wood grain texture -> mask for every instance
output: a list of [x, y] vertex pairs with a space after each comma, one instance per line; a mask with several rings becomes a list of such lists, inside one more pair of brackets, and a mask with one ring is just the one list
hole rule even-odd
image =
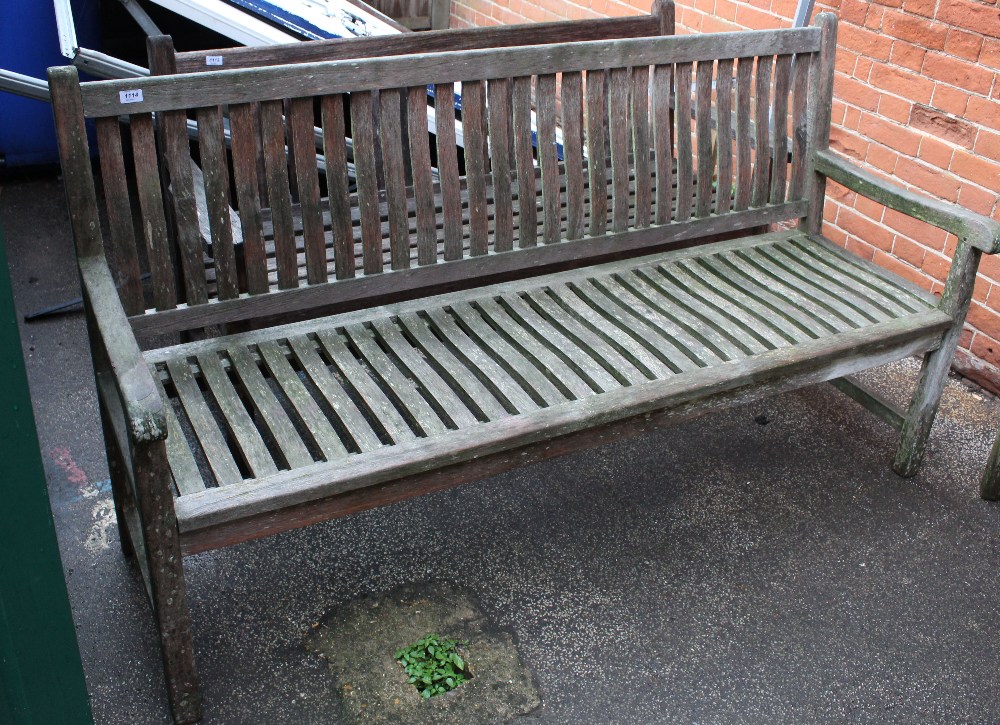
[[537, 215], [537, 199], [535, 193], [535, 186], [537, 177], [534, 156], [532, 113], [532, 78], [528, 76], [520, 76], [512, 80], [512, 107], [514, 143], [514, 155], [517, 174], [518, 200], [518, 248], [536, 247], [538, 230]]
[[717, 64], [716, 87], [717, 147], [718, 166], [715, 214], [728, 213], [732, 207], [733, 197], [733, 154], [732, 131], [732, 92], [734, 63], [733, 59], [720, 59]]
[[674, 139], [672, 110], [673, 98], [673, 67], [669, 65], [658, 65], [654, 67], [652, 84], [653, 128], [653, 139], [655, 159], [656, 187], [656, 201], [655, 224], [668, 224], [673, 217], [673, 173], [674, 163], [673, 140]]
[[245, 47], [176, 53], [177, 73], [195, 73], [211, 71], [215, 67], [206, 65], [205, 56], [221, 56], [225, 69], [252, 68], [261, 66], [437, 52], [600, 40], [619, 37], [626, 38], [658, 35], [661, 31], [659, 18], [649, 16], [600, 18], [576, 21], [517, 24], [505, 26], [447, 30], [416, 35], [407, 34], [324, 40], [260, 47]]
[[773, 149], [773, 165], [771, 177], [770, 203], [783, 203], [786, 197], [787, 172], [788, 168], [788, 117], [790, 82], [792, 56], [782, 55], [777, 58], [775, 65], [775, 86], [772, 110], [771, 136], [770, 145]]
[[126, 314], [132, 315], [144, 312], [145, 306], [131, 208], [131, 201], [127, 181], [118, 119], [100, 119], [96, 124], [97, 138], [105, 200], [108, 217], [109, 241], [106, 250], [108, 261], [115, 278]]
[[463, 130], [465, 146], [466, 177], [469, 223], [469, 253], [473, 256], [480, 256], [488, 253], [489, 236], [486, 185], [487, 141], [483, 132], [486, 122], [485, 94], [482, 81], [463, 84], [462, 105]]
[[605, 234], [607, 223], [607, 197], [604, 191], [607, 187], [607, 167], [600, 160], [608, 158], [606, 123], [608, 118], [607, 99], [604, 89], [605, 75], [604, 71], [594, 71], [586, 73], [586, 139], [587, 143], [590, 198], [589, 210], [590, 220], [589, 236], [594, 237]]
[[282, 101], [266, 101], [260, 105], [261, 131], [268, 193], [269, 197], [279, 289], [298, 287], [297, 265], [285, 139], [286, 135]]
[[751, 106], [753, 72], [755, 58], [739, 58], [737, 70], [736, 109], [736, 173], [734, 209], [740, 211], [747, 209], [750, 204], [752, 189]]
[[694, 192], [691, 99], [692, 77], [692, 63], [680, 63], [675, 66], [677, 95], [676, 96], [676, 118], [677, 202], [676, 219], [680, 222], [691, 219]]
[[566, 177], [567, 212], [567, 239], [572, 240], [582, 237], [584, 232], [584, 208], [585, 204], [583, 162], [583, 118], [582, 75], [578, 73], [563, 73], [562, 77], [561, 92], [561, 101], [564, 165]]
[[441, 199], [444, 235], [444, 259], [448, 261], [461, 259], [463, 255], [462, 244], [462, 216], [456, 135], [455, 130], [454, 87], [451, 83], [435, 85], [434, 107], [436, 115], [437, 155], [441, 189]]
[[379, 217], [379, 190], [376, 161], [374, 153], [375, 145], [375, 132], [373, 126], [373, 115], [372, 94], [368, 92], [355, 92], [350, 95], [352, 138], [357, 149], [372, 149], [372, 153], [360, 153], [356, 155], [355, 160], [358, 205], [360, 212], [361, 233], [363, 252], [363, 269], [366, 276], [381, 273], [384, 265]]
[[319, 284], [327, 281], [327, 265], [325, 232], [322, 214], [314, 132], [315, 123], [313, 98], [295, 98], [290, 101], [288, 125], [291, 135], [291, 143], [303, 230], [303, 242], [306, 260], [307, 284]]
[[560, 192], [562, 181], [559, 170], [556, 130], [556, 109], [557, 93], [556, 76], [552, 74], [538, 75], [536, 92], [537, 120], [537, 144], [542, 183], [543, 229], [543, 239], [546, 244], [553, 244], [561, 241], [561, 209]]
[[230, 106], [230, 119], [233, 173], [233, 179], [239, 211], [243, 243], [242, 256], [247, 289], [250, 294], [259, 294], [268, 292], [267, 265], [266, 252], [262, 226], [259, 171], [258, 164], [261, 145], [258, 125], [258, 109], [251, 103]]
[[380, 93], [380, 142], [382, 150], [385, 195], [388, 211], [390, 254], [391, 269], [403, 269], [409, 267], [410, 260], [409, 251], [410, 241], [407, 217], [407, 201], [402, 130], [401, 105], [401, 95], [398, 89], [386, 89]]
[[355, 276], [354, 238], [351, 220], [351, 210], [349, 180], [346, 156], [344, 101], [343, 95], [323, 96], [321, 103], [324, 138], [324, 153], [326, 164], [326, 176], [334, 251], [335, 275], [338, 280]]
[[494, 251], [500, 252], [513, 250], [513, 216], [511, 160], [511, 127], [510, 98], [511, 84], [509, 78], [492, 78], [487, 85], [489, 121], [489, 139], [495, 210], [495, 222], [493, 246]]
[[701, 61], [697, 64], [696, 79], [696, 122], [697, 154], [697, 183], [696, 214], [701, 218], [711, 213], [713, 192], [712, 186], [714, 174], [713, 169], [714, 163], [712, 129], [712, 92], [714, 73], [714, 63], [710, 61]]
[[629, 171], [630, 161], [630, 130], [629, 97], [630, 75], [627, 68], [613, 68], [609, 75], [608, 107], [612, 181], [612, 232], [617, 233], [625, 231], [629, 225], [630, 205], [629, 201], [630, 189]]
[[635, 204], [633, 226], [640, 228], [648, 226], [651, 220], [652, 202], [652, 182], [649, 152], [651, 148], [649, 98], [650, 100], [650, 71], [648, 66], [641, 66], [632, 69], [631, 87], [630, 92], [635, 193]]
[[418, 253], [417, 263], [421, 265], [433, 264], [437, 262], [437, 249], [434, 186], [430, 156], [427, 90], [425, 86], [412, 86], [407, 91], [407, 114], [409, 137], [411, 175], [413, 180], [414, 199], [416, 210], [416, 218]]
[[198, 110], [197, 117], [199, 132], [199, 147], [205, 195], [205, 203], [210, 231], [212, 255], [216, 280], [216, 294], [224, 299], [238, 297], [239, 288], [230, 203], [230, 185], [222, 113], [218, 107], [206, 107]]
[[769, 196], [771, 166], [773, 151], [770, 145], [771, 96], [773, 56], [758, 57], [755, 79], [755, 113], [754, 117], [755, 129], [755, 155], [753, 175], [751, 204], [756, 207], [766, 204]]

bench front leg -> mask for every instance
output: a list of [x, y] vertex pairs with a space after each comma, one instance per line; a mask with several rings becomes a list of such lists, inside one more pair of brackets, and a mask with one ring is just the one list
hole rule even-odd
[[815, 153], [814, 169], [817, 173], [879, 203], [956, 235], [958, 242], [939, 307], [952, 318], [952, 325], [944, 336], [939, 347], [925, 355], [917, 385], [903, 423], [893, 468], [902, 477], [912, 477], [918, 470], [970, 304], [981, 253], [996, 254], [1000, 249], [1000, 223], [952, 205], [911, 192], [881, 179], [827, 150], [822, 150]]

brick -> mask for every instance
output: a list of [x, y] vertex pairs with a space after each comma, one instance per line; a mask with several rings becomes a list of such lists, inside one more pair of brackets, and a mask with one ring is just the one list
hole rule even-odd
[[839, 17], [841, 22], [852, 23], [858, 25], [864, 25], [865, 20], [870, 6], [870, 3], [865, 0], [844, 0], [841, 4]]
[[770, 8], [771, 12], [790, 21], [794, 17], [798, 2], [795, 0], [772, 0]]
[[974, 148], [976, 153], [996, 161], [1000, 161], [1000, 134], [985, 130], [980, 130]]
[[893, 44], [890, 58], [891, 62], [916, 72], [921, 70], [926, 54], [926, 50], [912, 43], [902, 40], [895, 40]]
[[952, 202], [956, 202], [961, 183], [949, 174], [942, 174], [940, 170], [929, 167], [901, 155], [896, 166], [895, 175], [904, 181], [930, 194]]
[[988, 216], [998, 207], [998, 195], [996, 191], [992, 192], [969, 183], [963, 183], [959, 192], [958, 202], [962, 207], [974, 212]]
[[996, 367], [1000, 366], [1000, 343], [983, 334], [976, 334], [969, 349], [973, 356], [990, 365]]
[[831, 120], [833, 125], [842, 125], [847, 106], [844, 102], [834, 99], [831, 111]]
[[835, 57], [835, 70], [846, 76], [852, 76], [859, 56], [857, 54], [842, 48], [838, 48]]
[[876, 222], [881, 222], [885, 209], [883, 205], [866, 197], [859, 195], [855, 201], [854, 208], [859, 212], [868, 218]]
[[782, 26], [784, 20], [774, 15], [756, 10], [748, 6], [740, 5], [737, 8], [736, 22], [741, 25], [749, 29], [759, 30], [764, 29], [774, 29]]
[[880, 250], [876, 250], [873, 261], [877, 264], [927, 290], [931, 288], [932, 280], [911, 266]]
[[974, 300], [969, 309], [967, 320], [975, 329], [987, 335], [995, 340], [1000, 339], [1000, 314], [996, 311]]
[[936, 16], [938, 20], [995, 38], [1000, 38], [1000, 7], [993, 5], [986, 5], [970, 0], [941, 0]]
[[940, 112], [928, 106], [917, 104], [913, 106], [909, 123], [911, 127], [933, 135], [957, 145], [971, 149], [974, 145], [977, 132], [975, 126], [961, 119]]
[[891, 251], [894, 235], [892, 231], [876, 223], [867, 217], [854, 210], [845, 207], [839, 211], [836, 225], [876, 248], [886, 251]]
[[878, 111], [879, 115], [900, 123], [908, 123], [913, 105], [910, 102], [888, 94], [883, 94], [879, 102]]
[[923, 247], [904, 236], [896, 235], [893, 243], [892, 252], [895, 256], [917, 268], [922, 269], [926, 251]]
[[920, 142], [920, 135], [896, 123], [881, 118], [877, 116], [866, 113], [862, 115], [859, 127], [859, 131], [866, 136], [905, 155], [916, 156]]
[[944, 47], [946, 53], [974, 62], [978, 60], [984, 43], [984, 36], [953, 28], [949, 30], [947, 39]]
[[881, 94], [875, 89], [859, 81], [836, 73], [834, 81], [834, 92], [837, 97], [845, 99], [851, 104], [858, 107], [873, 111], [877, 110]]
[[857, 131], [859, 127], [861, 116], [861, 111], [853, 106], [848, 106], [845, 112], [845, 116], [843, 126], [848, 129], [855, 131]]
[[886, 62], [890, 56], [892, 45], [892, 39], [865, 29], [848, 24], [844, 24], [839, 27], [838, 34], [838, 43], [843, 46], [855, 52]]
[[946, 112], [962, 118], [965, 114], [968, 106], [970, 95], [968, 92], [947, 85], [937, 84], [934, 90], [931, 102], [932, 106]]
[[864, 82], [867, 82], [869, 78], [871, 70], [874, 64], [873, 60], [864, 56], [859, 56], [854, 69], [853, 74], [854, 77]]
[[922, 72], [925, 76], [938, 80], [975, 93], [988, 94], [992, 87], [994, 75], [992, 71], [971, 63], [945, 55], [934, 53], [928, 53], [924, 61]]
[[927, 250], [920, 268], [937, 282], [945, 282], [949, 272], [951, 264], [951, 260], [941, 255]]
[[944, 248], [947, 236], [945, 232], [931, 225], [891, 209], [887, 209], [883, 217], [883, 224], [904, 236], [919, 243], [928, 249], [939, 251]]
[[907, 71], [883, 64], [874, 64], [869, 79], [872, 86], [919, 103], [929, 103], [934, 90], [934, 82]]
[[979, 59], [980, 63], [985, 66], [991, 67], [1000, 71], [1000, 40], [985, 39]]
[[871, 144], [865, 162], [887, 174], [893, 174], [898, 157], [897, 153], [878, 144]]
[[923, 16], [929, 18], [933, 18], [936, 10], [937, 0], [903, 0], [902, 9], [907, 12]]
[[925, 136], [921, 141], [920, 148], [917, 155], [918, 158], [932, 165], [945, 170], [949, 168], [954, 152], [954, 148], [950, 145], [931, 136]]
[[870, 9], [866, 17], [864, 25], [867, 29], [880, 31], [882, 28], [884, 13], [884, 8], [873, 5]]
[[960, 150], [956, 150], [950, 169], [954, 173], [979, 185], [991, 189], [1000, 189], [1000, 164]]
[[830, 146], [836, 151], [847, 156], [860, 161], [864, 160], [868, 152], [869, 142], [852, 133], [840, 128], [832, 128], [830, 136]]
[[882, 26], [883, 31], [892, 36], [926, 48], [940, 50], [944, 48], [948, 32], [948, 28], [944, 25], [895, 11], [886, 11]]
[[847, 234], [832, 224], [824, 221], [821, 232], [823, 236], [835, 244], [842, 247], [846, 244], [847, 238]]
[[852, 236], [848, 236], [846, 245], [845, 246], [846, 250], [859, 257], [868, 261], [872, 261], [876, 252], [875, 248]]

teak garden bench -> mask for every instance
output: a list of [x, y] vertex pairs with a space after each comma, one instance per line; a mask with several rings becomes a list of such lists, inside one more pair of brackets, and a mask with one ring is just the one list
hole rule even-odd
[[[174, 717], [183, 723], [200, 717], [200, 698], [184, 591], [182, 556], [435, 491], [694, 415], [829, 379], [901, 430], [894, 470], [907, 477], [917, 470], [967, 309], [980, 256], [1000, 248], [1000, 224], [897, 188], [828, 152], [837, 19], [823, 13], [810, 28], [695, 36], [626, 38], [338, 60], [80, 84], [74, 68], [51, 69], [50, 82], [123, 548], [135, 554], [155, 607]], [[958, 235], [959, 241], [941, 300], [834, 246], [820, 235], [826, 179]], [[900, 412], [844, 378], [854, 372], [913, 354], [925, 357], [910, 409]], [[197, 118], [209, 241], [199, 223], [186, 120]], [[95, 120], [108, 232], [103, 232], [84, 120]], [[453, 92], [461, 84], [464, 150], [461, 166], [455, 148]], [[437, 148], [428, 135], [427, 87], [436, 97]], [[318, 175], [314, 126], [323, 128], [325, 177]], [[356, 189], [349, 182], [345, 137], [353, 138]], [[143, 264], [153, 279], [148, 302], [139, 281]], [[379, 136], [374, 133], [372, 96], [379, 93]], [[794, 229], [754, 234], [755, 229], [780, 222]], [[186, 334], [164, 347], [164, 334]], [[124, 145], [120, 116], [130, 120]]]

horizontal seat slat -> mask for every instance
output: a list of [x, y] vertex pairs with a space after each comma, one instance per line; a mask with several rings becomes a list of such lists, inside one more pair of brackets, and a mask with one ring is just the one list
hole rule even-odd
[[[685, 380], [706, 377], [722, 387], [736, 384], [768, 359], [779, 366], [788, 361], [843, 356], [843, 340], [856, 340], [880, 350], [880, 339], [919, 340], [926, 350], [950, 319], [900, 284], [859, 264], [842, 265], [844, 278], [855, 281], [855, 296], [873, 299], [888, 295], [916, 308], [872, 318], [856, 314], [850, 323], [829, 313], [831, 278], [792, 273], [773, 260], [796, 264], [791, 255], [836, 255], [819, 242], [796, 232], [784, 232], [599, 265], [580, 272], [554, 274], [148, 352], [149, 364], [162, 364], [187, 407], [197, 389], [188, 360], [195, 359], [229, 426], [232, 451], [251, 451], [271, 463], [268, 447], [228, 378], [240, 380], [247, 397], [291, 471], [251, 463], [251, 479], [197, 494], [182, 485], [177, 511], [193, 529], [242, 513], [243, 499], [215, 492], [237, 487], [269, 506], [305, 486], [297, 471], [328, 480], [323, 496], [361, 486], [374, 467], [386, 476], [394, 475], [382, 449], [397, 451], [418, 468], [424, 465], [418, 451], [444, 451], [442, 441], [455, 441], [450, 455], [457, 462], [515, 441], [558, 410], [566, 430], [577, 429], [571, 411], [587, 421], [596, 409], [610, 416], [642, 389], [642, 406], [670, 400], [672, 389], [687, 390]], [[315, 465], [299, 433], [305, 429], [329, 462]], [[191, 458], [175, 455], [175, 476], [191, 475]], [[203, 444], [203, 433], [181, 431], [192, 448]], [[274, 501], [258, 489], [270, 480], [277, 487]], [[199, 505], [186, 510], [185, 498], [207, 501], [209, 515]], [[760, 271], [765, 259], [781, 284]], [[289, 400], [287, 408], [275, 397], [279, 389]], [[357, 477], [341, 478], [341, 470], [355, 470]], [[304, 427], [292, 425], [292, 410]], [[802, 306], [788, 300], [812, 300]]]

